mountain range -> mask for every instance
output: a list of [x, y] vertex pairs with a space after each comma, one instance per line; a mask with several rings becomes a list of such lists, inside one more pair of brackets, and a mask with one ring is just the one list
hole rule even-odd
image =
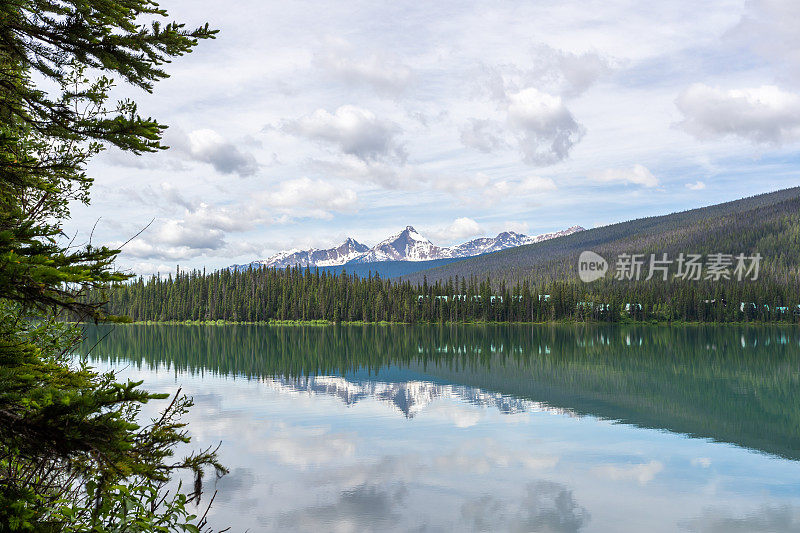
[[626, 253], [666, 253], [673, 260], [682, 253], [703, 254], [752, 254], [758, 252], [762, 257], [759, 279], [771, 279], [781, 283], [797, 279], [800, 274], [800, 186], [714, 205], [664, 215], [642, 218], [590, 229], [530, 246], [509, 248], [496, 253], [467, 258], [448, 264], [436, 264], [429, 268], [399, 274], [411, 283], [445, 281], [456, 276], [489, 278], [494, 282], [511, 284], [524, 280], [577, 280], [578, 258], [583, 251], [590, 250], [605, 258], [613, 266], [617, 257]]
[[365, 265], [390, 262], [425, 262], [466, 258], [539, 242], [584, 231], [581, 226], [574, 226], [560, 231], [533, 236], [529, 236], [514, 232], [503, 232], [494, 237], [477, 238], [461, 244], [449, 247], [439, 247], [423, 236], [413, 226], [408, 226], [403, 230], [371, 247], [358, 242], [352, 238], [348, 238], [339, 246], [327, 249], [291, 250], [278, 253], [266, 259], [239, 265], [233, 265], [231, 269], [241, 270], [263, 266], [274, 268], [284, 268], [293, 266], [334, 267], [345, 265]]

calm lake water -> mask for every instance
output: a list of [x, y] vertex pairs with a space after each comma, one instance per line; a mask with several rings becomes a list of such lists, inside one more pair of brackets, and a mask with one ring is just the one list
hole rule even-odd
[[463, 531], [630, 532], [687, 531], [710, 532], [800, 532], [800, 332], [799, 328], [499, 326], [407, 327], [121, 326], [88, 328], [87, 349], [107, 334], [90, 355], [95, 367], [120, 369], [120, 378], [144, 379], [147, 389], [172, 393], [180, 386], [197, 404], [188, 417], [195, 447], [222, 442], [221, 459], [232, 472], [220, 480], [208, 480], [207, 491], [218, 491], [210, 523], [237, 531]]

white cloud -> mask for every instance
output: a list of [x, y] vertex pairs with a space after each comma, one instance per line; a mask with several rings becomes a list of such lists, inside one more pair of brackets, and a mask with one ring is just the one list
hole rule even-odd
[[778, 78], [796, 84], [800, 81], [800, 32], [798, 32], [798, 20], [800, 20], [800, 4], [795, 0], [746, 0], [745, 10], [739, 23], [727, 33], [727, 37], [735, 42], [743, 42], [768, 62], [778, 67]]
[[491, 178], [486, 173], [478, 172], [479, 173], [469, 174], [465, 176], [444, 177], [435, 181], [434, 186], [437, 189], [454, 195], [463, 197], [468, 193], [476, 191], [485, 192], [492, 182]]
[[609, 61], [596, 53], [588, 52], [580, 55], [558, 51], [554, 51], [555, 60], [558, 64], [560, 73], [564, 80], [561, 90], [563, 94], [574, 95], [582, 94], [599, 79], [610, 72], [611, 68]]
[[567, 98], [575, 97], [582, 94], [594, 84], [612, 71], [612, 62], [607, 58], [595, 52], [574, 53], [561, 49], [554, 48], [546, 44], [538, 43], [531, 48], [529, 53], [515, 63], [501, 63], [483, 67], [479, 82], [481, 89], [498, 102], [505, 102], [510, 94], [517, 92], [526, 87], [533, 87], [542, 92]]
[[353, 156], [345, 156], [336, 161], [313, 160], [312, 164], [318, 171], [334, 174], [342, 179], [375, 184], [387, 189], [410, 189], [430, 181], [431, 177], [413, 166], [396, 166], [383, 161], [365, 161]]
[[499, 180], [486, 185], [481, 193], [483, 198], [493, 201], [504, 199], [548, 193], [557, 190], [557, 186], [551, 178], [547, 178], [536, 176], [531, 176], [518, 180]]
[[637, 184], [646, 187], [655, 187], [659, 185], [658, 179], [644, 166], [640, 164], [636, 164], [631, 167], [606, 169], [605, 171], [590, 174], [589, 178], [595, 181], [603, 183], [614, 183]]
[[355, 451], [355, 446], [352, 435], [340, 433], [330, 433], [327, 429], [314, 427], [304, 428], [283, 425], [280, 429], [272, 433], [264, 439], [259, 451], [263, 450], [275, 455], [278, 460], [285, 464], [300, 467], [305, 467], [335, 462], [353, 455]]
[[519, 76], [527, 86], [534, 86], [541, 90], [565, 96], [576, 96], [581, 94], [601, 78], [609, 73], [612, 68], [609, 60], [595, 52], [587, 52], [578, 54], [553, 48], [543, 44], [534, 47], [532, 51], [532, 67], [521, 71]]
[[631, 480], [636, 481], [641, 484], [645, 484], [653, 480], [655, 476], [663, 470], [664, 466], [660, 461], [652, 460], [647, 463], [631, 465], [614, 465], [610, 464], [596, 467], [592, 470], [598, 475], [616, 481], [622, 481]]
[[494, 180], [485, 173], [480, 172], [471, 175], [449, 179], [441, 179], [435, 182], [435, 188], [456, 196], [466, 203], [478, 203], [482, 205], [487, 205], [505, 199], [514, 199], [535, 197], [537, 195], [545, 194], [558, 190], [557, 186], [553, 179], [537, 176], [530, 176], [520, 179], [504, 179]]
[[706, 188], [706, 184], [702, 181], [697, 181], [693, 183], [688, 183], [685, 185], [687, 189], [694, 190], [702, 190]]
[[703, 468], [708, 468], [711, 466], [712, 462], [710, 458], [706, 457], [697, 457], [699, 458], [694, 458], [690, 461], [693, 466], [699, 466]]
[[[209, 252], [218, 251], [224, 248], [226, 244], [224, 232], [220, 230], [189, 225], [183, 220], [165, 220], [159, 228], [149, 235], [145, 233], [129, 242], [122, 247], [122, 258], [128, 258], [133, 257], [142, 259], [175, 260], [187, 259], [197, 257]], [[110, 243], [114, 247], [122, 246], [122, 242]]]
[[205, 228], [207, 231], [198, 231], [198, 227], [188, 227], [182, 221], [176, 220], [168, 220], [162, 226], [155, 235], [156, 240], [161, 243], [173, 246], [183, 246], [200, 249], [213, 249], [220, 248], [224, 242], [224, 234], [220, 229]]
[[574, 118], [560, 97], [541, 92], [537, 88], [529, 87], [509, 96], [507, 120], [510, 128], [516, 133], [523, 161], [529, 164], [539, 166], [551, 165], [567, 158], [572, 147], [583, 137], [585, 130]]
[[[273, 190], [253, 194], [245, 201], [239, 204], [214, 206], [202, 202], [195, 205], [169, 186], [162, 187], [165, 196], [172, 199], [175, 204], [187, 206], [181, 218], [158, 219], [154, 226], [124, 246], [121, 256], [146, 259], [177, 260], [212, 254], [226, 254], [231, 257], [247, 254], [261, 254], [263, 246], [243, 241], [230, 242], [227, 238], [230, 233], [245, 232], [262, 225], [290, 222], [299, 218], [331, 219], [334, 212], [356, 212], [358, 207], [358, 199], [355, 191], [327, 181], [304, 178], [283, 181]], [[120, 246], [122, 242], [114, 242], [112, 246]], [[151, 189], [149, 194], [158, 194]]]
[[548, 93], [531, 86], [518, 90], [508, 88], [502, 74], [493, 70], [488, 83], [490, 94], [504, 112], [504, 127], [497, 120], [472, 118], [460, 128], [460, 140], [463, 145], [481, 152], [488, 153], [516, 143], [524, 163], [536, 166], [547, 166], [560, 162], [568, 157], [573, 146], [581, 140], [585, 133], [585, 128], [576, 121], [561, 96]]
[[694, 84], [685, 90], [676, 101], [676, 105], [684, 116], [684, 120], [680, 124], [689, 133], [700, 139], [710, 139], [734, 136], [756, 143], [779, 144], [795, 140], [800, 136], [800, 95], [782, 90], [775, 86], [767, 85], [755, 88], [735, 89], [725, 91], [702, 84]]
[[520, 180], [518, 187], [518, 191], [522, 193], [532, 193], [551, 192], [557, 190], [557, 187], [553, 179], [537, 176], [530, 176]]
[[[183, 214], [182, 218], [158, 218], [152, 227], [147, 229], [139, 236], [133, 239], [122, 248], [122, 257], [132, 257], [144, 259], [176, 260], [187, 259], [234, 248], [241, 249], [242, 243], [232, 245], [225, 239], [229, 232], [242, 232], [252, 229], [255, 225], [269, 223], [270, 219], [259, 206], [252, 202], [239, 206], [212, 206], [202, 202], [192, 207], [191, 203], [179, 196], [182, 202], [190, 206]], [[123, 242], [112, 242], [111, 246], [121, 246]], [[165, 188], [171, 194], [177, 191]], [[252, 246], [246, 248], [251, 251]]]
[[488, 119], [479, 119], [471, 118], [469, 122], [460, 128], [460, 140], [464, 146], [486, 153], [490, 153], [506, 144], [502, 138], [502, 132], [498, 123]]
[[141, 262], [135, 262], [130, 265], [130, 271], [138, 275], [146, 276], [171, 273], [175, 270], [175, 265], [167, 265], [163, 263]]
[[389, 120], [379, 118], [369, 110], [351, 105], [340, 106], [333, 114], [321, 108], [309, 116], [286, 122], [283, 126], [283, 130], [289, 133], [337, 146], [343, 153], [355, 156], [366, 163], [385, 159], [400, 162], [406, 161], [406, 152], [398, 137], [402, 131], [399, 125]]
[[[170, 246], [157, 242], [150, 242], [143, 238], [136, 238], [127, 243], [122, 249], [122, 253], [120, 257], [127, 259], [131, 258], [161, 260], [187, 260], [201, 256], [212, 250], [212, 248], [183, 246]], [[112, 243], [111, 246], [118, 246], [123, 243]]]
[[181, 206], [187, 209], [191, 209], [193, 206], [191, 202], [184, 197], [178, 187], [166, 182], [162, 182], [161, 187], [161, 192], [164, 199], [169, 203]]
[[258, 164], [254, 156], [250, 153], [241, 149], [211, 129], [200, 129], [191, 131], [188, 135], [183, 133], [180, 129], [174, 128], [169, 130], [165, 136], [165, 143], [171, 147], [170, 154], [180, 154], [189, 159], [210, 164], [218, 172], [224, 174], [237, 174], [243, 177], [254, 175], [258, 169]]
[[194, 209], [195, 203], [185, 197], [181, 189], [173, 184], [167, 182], [163, 182], [159, 185], [149, 184], [141, 186], [123, 186], [118, 189], [109, 191], [112, 193], [117, 193], [123, 198], [129, 202], [134, 202], [146, 206], [155, 206], [164, 211], [174, 212], [175, 206], [182, 207], [189, 210]]
[[484, 229], [474, 219], [467, 217], [460, 217], [455, 219], [452, 223], [445, 227], [437, 229], [432, 229], [426, 232], [433, 238], [437, 240], [449, 242], [476, 236], [484, 233]]
[[215, 207], [201, 202], [195, 209], [187, 211], [185, 221], [192, 226], [227, 231], [245, 231], [253, 227], [253, 223], [264, 222], [264, 217], [259, 215], [256, 208], [251, 204], [247, 204], [244, 206], [227, 206]]
[[506, 113], [505, 120], [508, 132], [502, 131], [502, 127], [495, 120], [471, 118], [460, 130], [460, 138], [463, 145], [488, 154], [511, 143], [504, 138], [510, 133], [515, 138], [525, 163], [538, 166], [551, 165], [567, 158], [573, 146], [579, 142], [585, 133], [585, 128], [579, 124], [565, 104], [564, 98], [579, 96], [611, 69], [608, 60], [593, 52], [575, 54], [540, 44], [533, 47], [530, 58], [533, 67], [527, 68], [508, 63], [484, 68], [480, 86]]
[[348, 84], [356, 86], [362, 84], [368, 85], [380, 94], [396, 95], [404, 91], [412, 79], [412, 69], [396, 58], [376, 53], [371, 54], [364, 57], [357, 57], [353, 47], [347, 43], [341, 42], [327, 42], [325, 50], [316, 56], [315, 63], [336, 77]]
[[358, 199], [356, 192], [325, 180], [314, 180], [305, 177], [293, 180], [287, 180], [280, 183], [275, 191], [266, 192], [258, 195], [259, 201], [265, 205], [276, 208], [277, 212], [299, 217], [332, 218], [332, 212], [345, 212], [349, 213], [357, 211]]

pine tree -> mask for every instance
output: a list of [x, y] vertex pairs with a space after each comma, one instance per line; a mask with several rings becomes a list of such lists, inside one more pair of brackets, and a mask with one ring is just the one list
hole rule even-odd
[[[127, 484], [135, 492], [159, 486], [177, 469], [199, 471], [209, 464], [222, 471], [212, 450], [169, 464], [173, 447], [189, 440], [178, 418], [192, 403], [186, 398], [176, 398], [157, 424], [140, 428], [133, 423], [139, 404], [164, 397], [140, 390], [137, 383], [121, 384], [83, 368], [75, 369], [67, 356], [81, 333], [54, 320], [67, 311], [71, 317], [102, 319], [102, 288], [129, 277], [112, 269], [116, 250], [88, 245], [75, 249], [62, 241], [62, 226], [72, 201], [88, 203], [92, 178], [85, 172], [88, 161], [108, 145], [135, 153], [163, 149], [160, 140], [164, 125], [139, 115], [134, 101], [109, 102], [113, 76], [148, 91], [164, 76], [163, 63], [190, 51], [200, 39], [214, 37], [208, 25], [188, 32], [179, 24], [141, 26], [140, 17], [165, 17], [167, 13], [148, 0], [101, 1], [97, 0], [17, 0], [0, 3], [0, 324], [0, 523], [13, 531], [56, 531], [69, 519], [76, 529], [90, 530], [105, 522], [112, 528], [124, 502], [114, 484]], [[161, 519], [161, 512], [174, 513], [175, 520], [168, 528], [180, 528], [179, 519], [188, 519], [185, 495], [173, 496], [160, 511], [137, 507], [143, 530]], [[58, 90], [43, 91], [34, 80], [50, 81]], [[139, 300], [143, 314], [151, 314], [152, 302]], [[90, 80], [89, 71], [105, 74]], [[71, 508], [70, 515], [61, 513], [65, 504]], [[128, 294], [145, 297], [134, 290]]]

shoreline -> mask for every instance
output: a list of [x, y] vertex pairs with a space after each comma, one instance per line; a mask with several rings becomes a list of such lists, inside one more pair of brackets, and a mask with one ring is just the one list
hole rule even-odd
[[[442, 326], [470, 325], [475, 326], [504, 325], [535, 325], [540, 326], [547, 325], [551, 326], [562, 325], [612, 325], [686, 327], [711, 325], [716, 326], [800, 326], [800, 322], [768, 321], [748, 321], [706, 322], [694, 321], [690, 322], [678, 321], [645, 321], [623, 320], [614, 322], [596, 321], [557, 320], [536, 322], [532, 321], [475, 321], [415, 322], [383, 321], [375, 322], [359, 321], [299, 320], [241, 321], [219, 320], [151, 321], [114, 321], [100, 324], [127, 325], [210, 326], [250, 325], [261, 326], [316, 326], [320, 327], [331, 326], [415, 326], [420, 325], [433, 326], [437, 325]], [[78, 325], [90, 324], [93, 322], [79, 322]]]

